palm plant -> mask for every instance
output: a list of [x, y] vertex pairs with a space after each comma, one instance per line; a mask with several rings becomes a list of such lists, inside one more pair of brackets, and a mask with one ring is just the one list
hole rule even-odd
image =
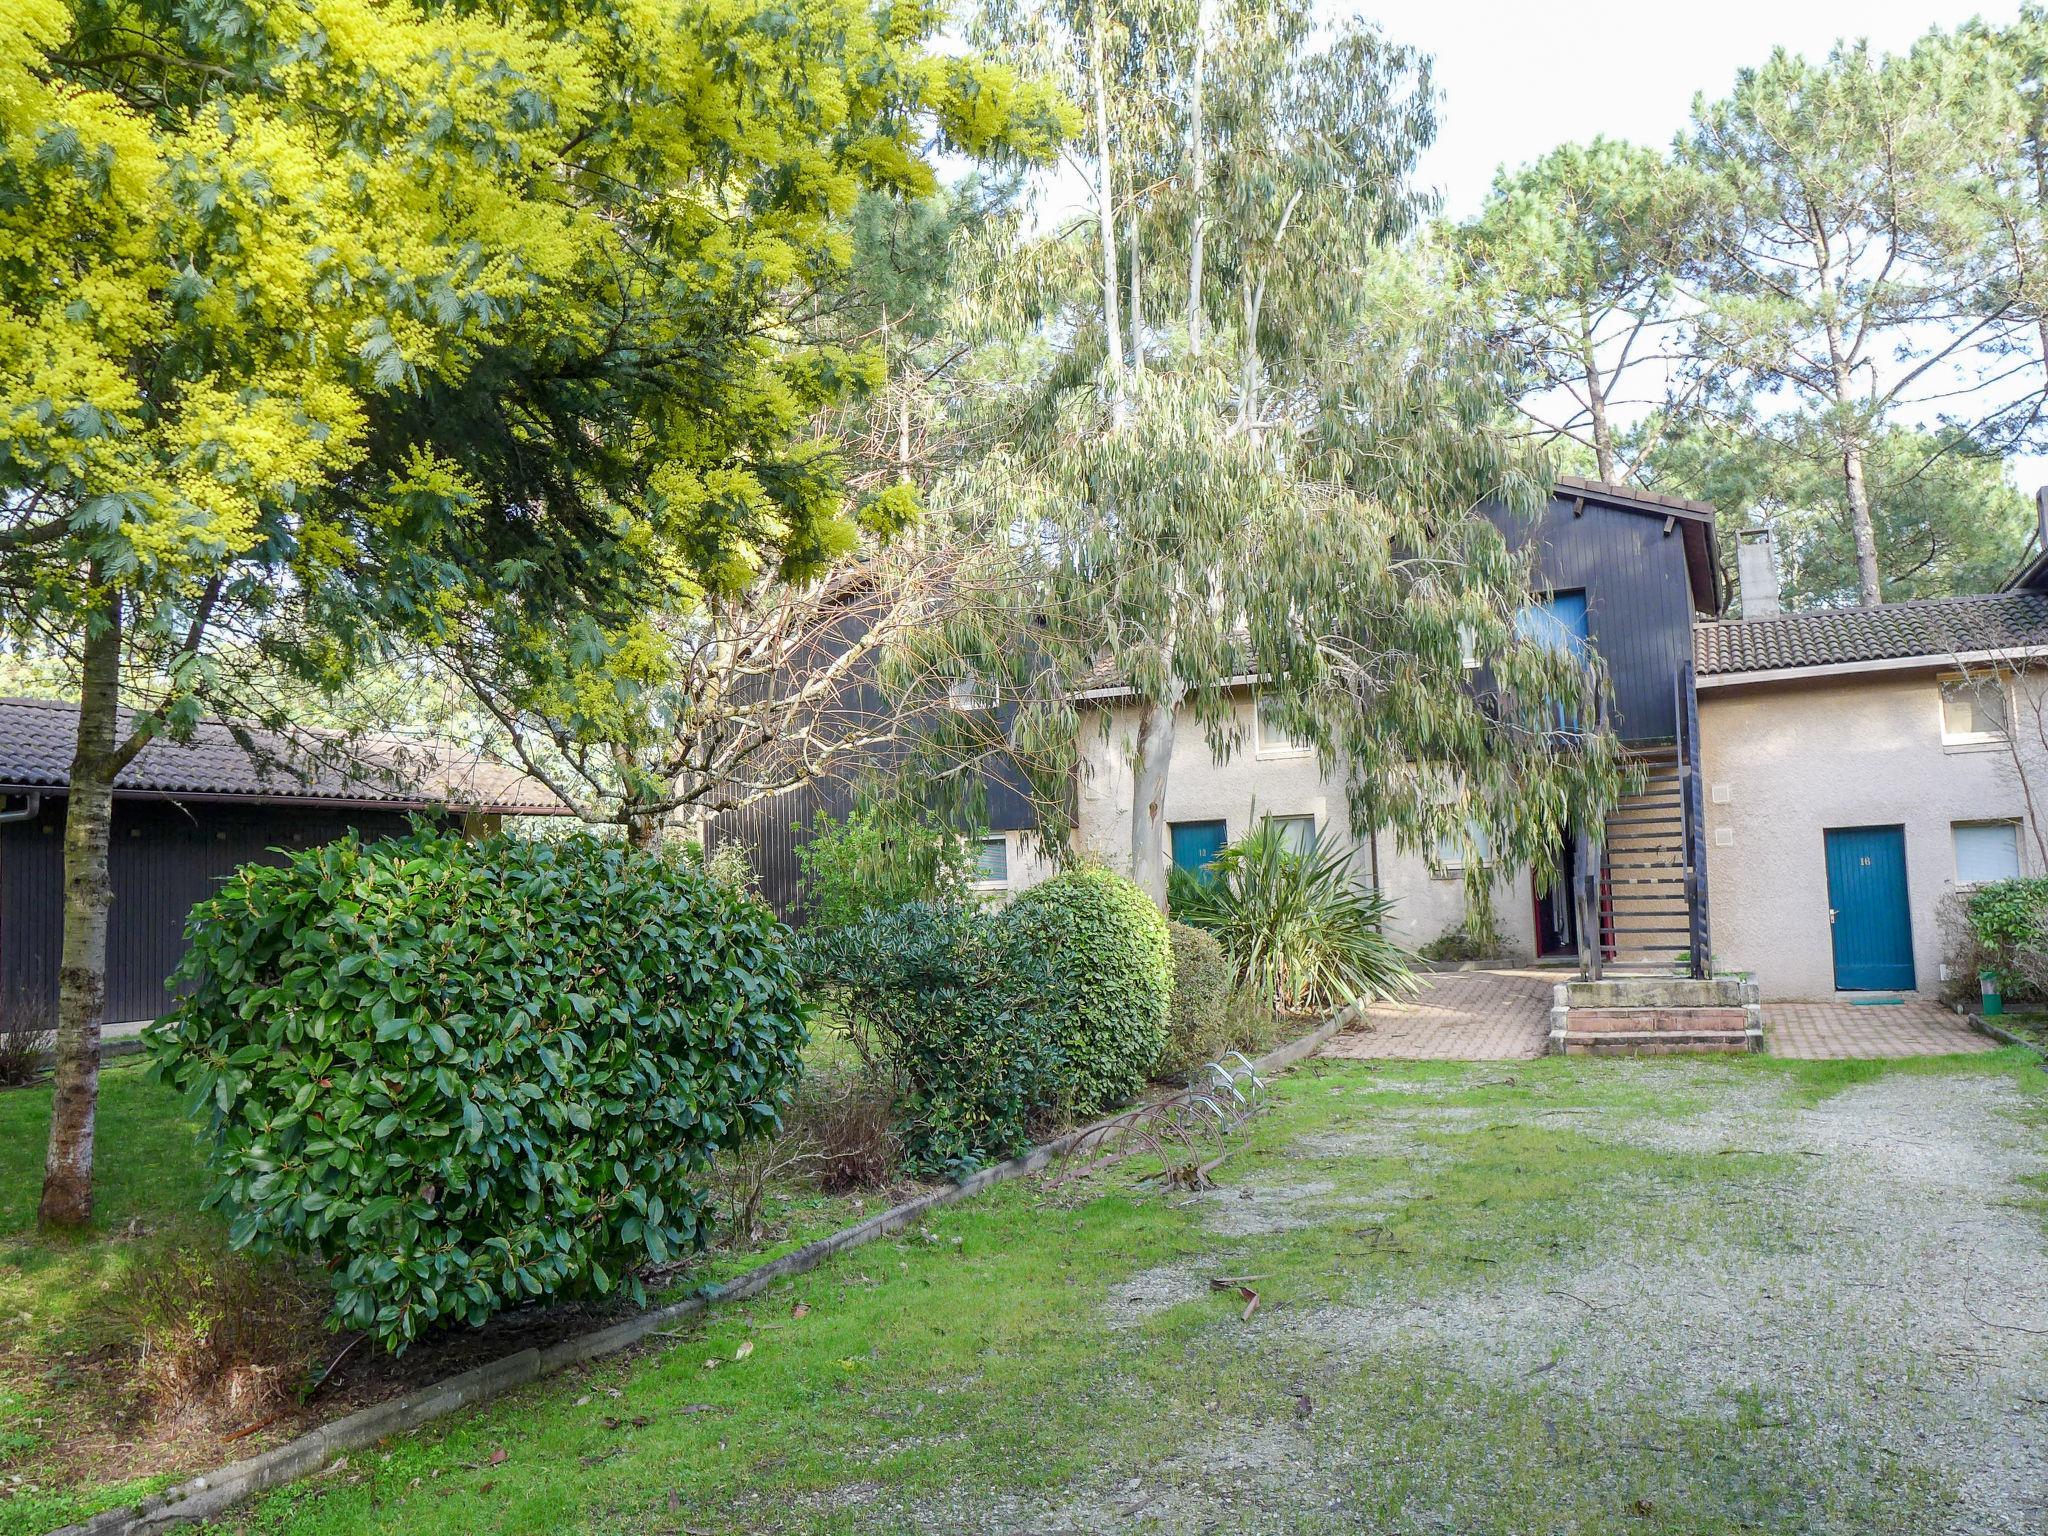
[[1289, 847], [1282, 827], [1263, 816], [1241, 840], [1226, 847], [1200, 874], [1175, 869], [1169, 888], [1174, 917], [1215, 935], [1235, 967], [1239, 984], [1268, 997], [1284, 1011], [1305, 1011], [1359, 1003], [1416, 990], [1407, 952], [1386, 936], [1383, 926], [1391, 904], [1381, 893], [1354, 880], [1346, 851], [1334, 846], [1297, 851]]

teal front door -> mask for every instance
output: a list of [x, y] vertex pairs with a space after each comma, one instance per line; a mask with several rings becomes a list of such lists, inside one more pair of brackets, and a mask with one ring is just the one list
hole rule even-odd
[[1172, 823], [1170, 827], [1172, 860], [1174, 867], [1200, 875], [1222, 850], [1227, 841], [1227, 823], [1222, 820]]
[[1826, 830], [1825, 844], [1835, 984], [1838, 990], [1910, 990], [1916, 984], [1907, 889], [1903, 828], [1892, 826]]

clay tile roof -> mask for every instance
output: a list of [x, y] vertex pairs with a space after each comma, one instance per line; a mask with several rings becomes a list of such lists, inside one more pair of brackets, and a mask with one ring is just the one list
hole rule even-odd
[[1937, 658], [2048, 645], [2048, 594], [2021, 591], [1982, 596], [1922, 600], [1698, 623], [1693, 630], [1696, 671], [1701, 677], [1921, 657]]
[[[186, 743], [159, 737], [145, 745], [116, 778], [116, 794], [248, 799], [271, 802], [357, 802], [395, 809], [440, 807], [517, 814], [560, 814], [565, 808], [542, 784], [451, 744], [383, 735], [355, 741], [312, 731], [296, 737], [206, 719]], [[76, 744], [77, 707], [50, 701], [0, 698], [0, 785], [13, 789], [64, 789]], [[123, 709], [121, 730], [127, 731], [131, 712]]]

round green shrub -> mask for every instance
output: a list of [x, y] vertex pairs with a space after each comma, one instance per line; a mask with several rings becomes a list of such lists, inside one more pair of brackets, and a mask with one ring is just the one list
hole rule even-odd
[[690, 864], [580, 836], [555, 842], [422, 831], [369, 845], [352, 838], [296, 853], [282, 866], [245, 865], [193, 913], [178, 981], [190, 990], [147, 1040], [155, 1073], [186, 1090], [206, 1120], [213, 1204], [229, 1216], [234, 1246], [309, 1254], [328, 1268], [338, 1326], [366, 1331], [395, 1352], [438, 1323], [476, 1323], [521, 1300], [640, 1288], [633, 1271], [704, 1242], [710, 1202], [697, 1181], [715, 1150], [776, 1129], [808, 1030], [784, 930], [768, 909]]
[[1168, 921], [1173, 960], [1173, 990], [1168, 1020], [1168, 1040], [1155, 1071], [1160, 1076], [1182, 1076], [1218, 1059], [1231, 1045], [1229, 1028], [1235, 973], [1220, 943], [1211, 934], [1183, 923]]
[[1072, 1115], [1086, 1118], [1135, 1098], [1159, 1061], [1167, 1041], [1167, 1024], [1173, 981], [1173, 959], [1165, 918], [1135, 883], [1098, 866], [1078, 866], [1024, 892], [1006, 910], [1006, 919], [1024, 932], [1047, 963], [1054, 985], [1049, 999], [1058, 1023], [1061, 1063], [1058, 1101]]

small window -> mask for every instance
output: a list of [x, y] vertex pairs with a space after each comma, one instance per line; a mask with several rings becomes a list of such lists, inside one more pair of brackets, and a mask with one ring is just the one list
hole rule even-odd
[[1971, 885], [2016, 878], [2021, 874], [2017, 824], [2010, 822], [1956, 823], [1952, 827], [1958, 885]]
[[1279, 702], [1261, 697], [1257, 709], [1257, 754], [1263, 756], [1304, 755], [1310, 751], [1310, 744], [1292, 732], [1281, 718], [1281, 706]]
[[985, 886], [1008, 885], [1007, 838], [1000, 836], [992, 836], [979, 839], [976, 846], [976, 883]]
[[1461, 666], [1468, 671], [1477, 670], [1481, 664], [1478, 654], [1477, 632], [1475, 627], [1468, 623], [1461, 623], [1458, 627]]
[[1313, 815], [1289, 815], [1270, 818], [1287, 850], [1295, 855], [1306, 855], [1314, 850], [1317, 838], [1316, 823]]
[[952, 681], [948, 688], [948, 703], [951, 708], [964, 713], [984, 711], [992, 707], [991, 690], [980, 679], [964, 678]]
[[1940, 680], [1943, 715], [1943, 740], [1947, 743], [1989, 742], [2005, 740], [2008, 728], [2005, 687], [2000, 677], [1987, 676], [1950, 676]]
[[1483, 827], [1475, 820], [1468, 820], [1461, 834], [1442, 834], [1436, 841], [1431, 862], [1439, 875], [1461, 872], [1470, 862], [1483, 866], [1491, 862], [1491, 848]]

